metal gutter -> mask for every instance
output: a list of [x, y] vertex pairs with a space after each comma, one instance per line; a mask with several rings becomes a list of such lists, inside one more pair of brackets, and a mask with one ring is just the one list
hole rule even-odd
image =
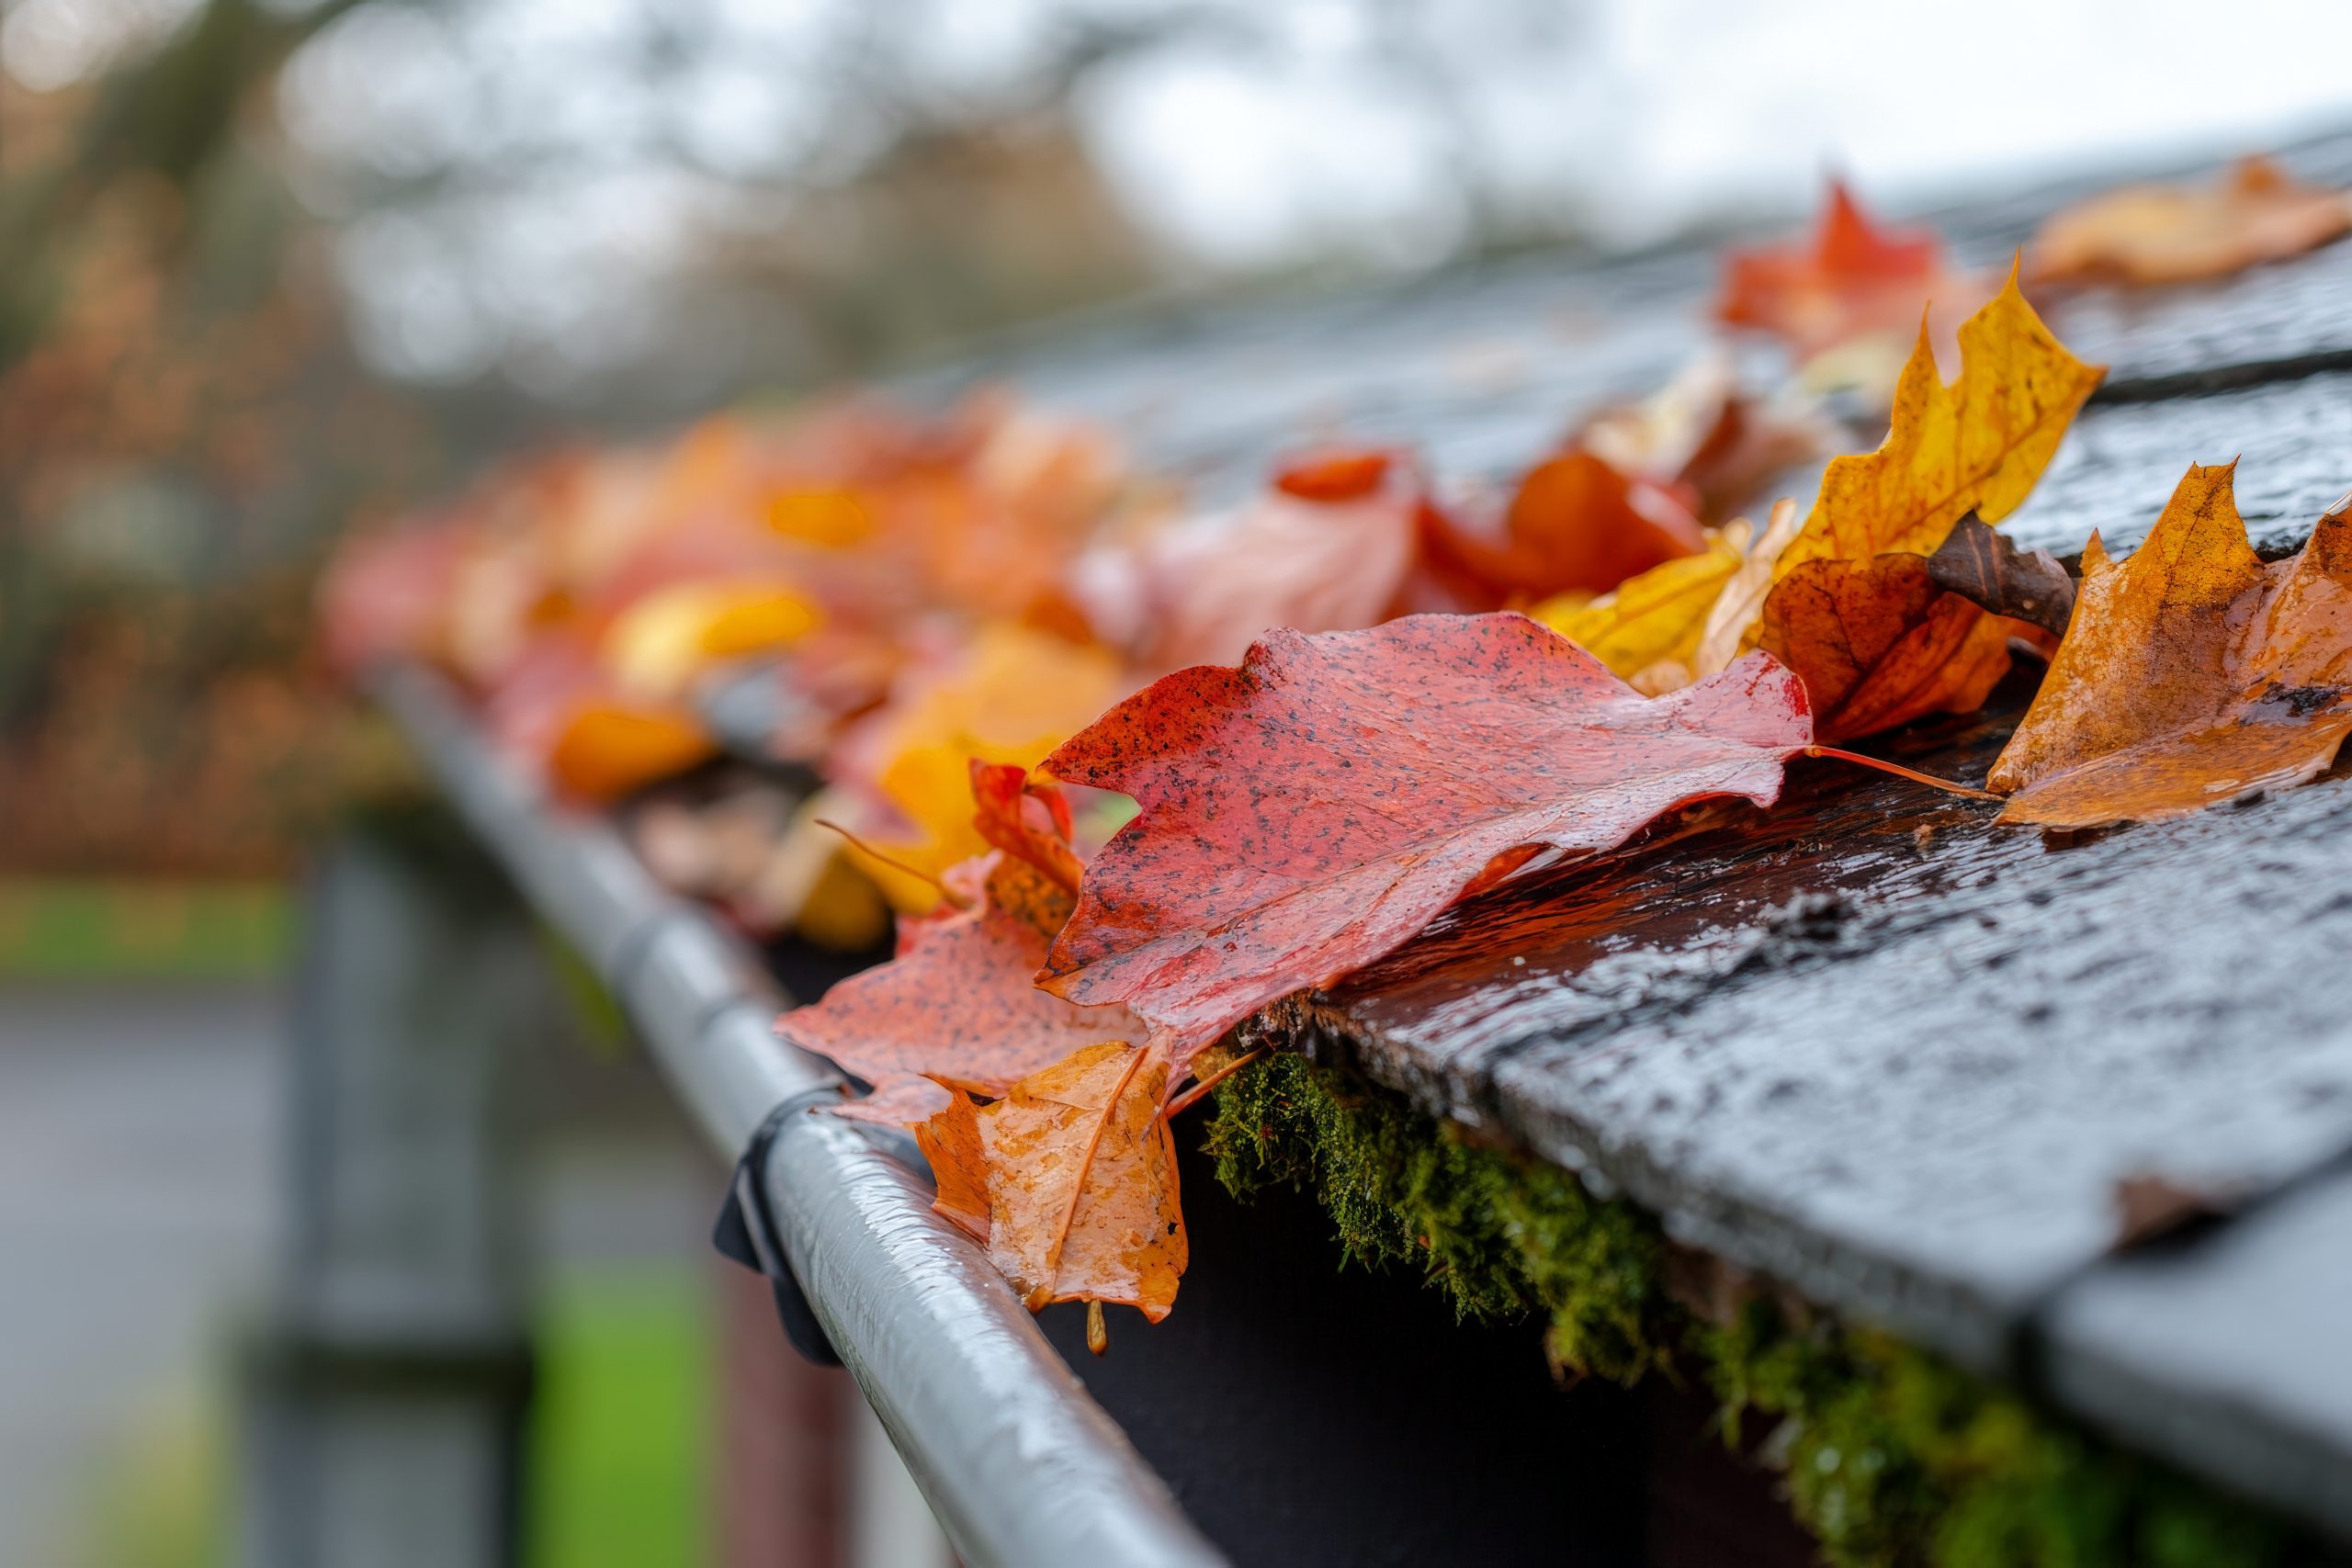
[[[759, 1175], [792, 1266], [815, 1311], [964, 1562], [1004, 1568], [1204, 1568], [1226, 1562], [1178, 1507], [1168, 1489], [1048, 1344], [1006, 1283], [966, 1235], [934, 1215], [919, 1178], [853, 1123], [808, 1113], [786, 1119]], [[777, 1104], [841, 1081], [832, 1066], [783, 1044], [770, 1026], [784, 999], [755, 961], [703, 910], [662, 890], [605, 821], [564, 810], [491, 750], [450, 686], [417, 666], [390, 666], [369, 680], [370, 694], [401, 725], [463, 819], [515, 879], [528, 902], [579, 948], [629, 1012], [666, 1077], [716, 1149], [731, 1161]]]

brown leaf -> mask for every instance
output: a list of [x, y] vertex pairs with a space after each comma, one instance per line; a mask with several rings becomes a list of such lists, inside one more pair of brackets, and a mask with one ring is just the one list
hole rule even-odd
[[1988, 786], [2011, 796], [1999, 820], [2071, 829], [2171, 817], [2307, 781], [2329, 766], [2352, 721], [2352, 505], [2323, 516], [2302, 551], [2290, 560], [2266, 565], [2253, 552], [2233, 498], [2233, 466], [2191, 468], [2141, 548], [2120, 565], [2110, 561], [2096, 535], [2084, 554], [2084, 575], [2073, 619], [2035, 701], [1993, 769]]
[[2058, 638], [2064, 636], [2074, 607], [2076, 591], [2075, 580], [2048, 550], [2024, 550], [1972, 513], [1962, 518], [1945, 542], [1927, 559], [1929, 575], [1941, 587], [1996, 615], [2028, 623]]
[[1765, 605], [1760, 646], [1803, 678], [1814, 707], [1817, 738], [1830, 742], [1872, 734], [1934, 712], [1973, 712], [2009, 668], [2007, 623], [1934, 582], [1926, 558], [1894, 552], [1868, 561], [1816, 560], [1805, 563], [1774, 587]]
[[1170, 1074], [1164, 1052], [1112, 1043], [1090, 1045], [1014, 1084], [1004, 1099], [976, 1107], [962, 1096], [915, 1129], [938, 1184], [936, 1209], [986, 1245], [991, 1260], [1035, 1310], [1055, 1302], [1079, 1300], [1136, 1305], [1154, 1323], [1168, 1315], [1188, 1259], [1172, 1140], [1160, 1111]]
[[2352, 231], [2352, 194], [2302, 184], [2267, 158], [2249, 157], [2237, 164], [2224, 179], [2211, 186], [2143, 185], [2112, 191], [2058, 213], [2044, 223], [2030, 248], [2034, 276], [2044, 281], [2109, 280], [2141, 286], [2221, 277], [2257, 264], [2300, 254]]
[[1126, 1001], [1177, 1047], [1179, 1066], [1232, 1023], [1286, 993], [1330, 982], [1397, 947], [1458, 898], [1498, 882], [1546, 848], [1572, 853], [1612, 849], [1666, 811], [1724, 795], [1769, 805], [1780, 789], [1782, 761], [1812, 739], [1802, 685], [1770, 658], [1753, 657], [1718, 676], [1663, 697], [1645, 700], [1575, 644], [1517, 615], [1408, 616], [1360, 633], [1269, 633], [1238, 669], [1202, 666], [1171, 674], [1116, 706], [1046, 760], [1053, 776], [1134, 795], [1142, 810], [1090, 863], [1076, 913], [1055, 944], [1045, 984], [1077, 1001]]

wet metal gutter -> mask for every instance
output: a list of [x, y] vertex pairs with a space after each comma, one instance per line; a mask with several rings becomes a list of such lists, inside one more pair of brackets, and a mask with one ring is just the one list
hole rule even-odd
[[[1084, 1390], [1003, 1280], [967, 1238], [935, 1214], [916, 1175], [852, 1123], [809, 1113], [786, 1118], [759, 1174], [791, 1265], [834, 1346], [876, 1412], [961, 1559], [1010, 1568], [1203, 1568], [1223, 1562], [1116, 1426]], [[662, 890], [606, 821], [563, 810], [492, 751], [447, 682], [416, 667], [390, 667], [370, 680], [371, 695], [401, 726], [468, 827], [505, 867], [532, 906], [579, 948], [625, 1007], [690, 1114], [724, 1157], [733, 1160], [775, 1106], [840, 1081], [831, 1066], [783, 1044], [770, 1026], [784, 999], [759, 966], [706, 912]]]

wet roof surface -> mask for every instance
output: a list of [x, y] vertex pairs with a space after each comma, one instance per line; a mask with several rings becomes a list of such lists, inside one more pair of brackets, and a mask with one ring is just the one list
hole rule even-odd
[[[2094, 1423], [2352, 1533], [2352, 782], [2342, 775], [2256, 804], [2064, 844], [1989, 823], [1986, 807], [1819, 762], [1796, 764], [1779, 808], [1706, 807], [1615, 858], [1489, 895], [1336, 994], [1284, 1003], [1267, 1026], [1658, 1211], [1674, 1235], [1983, 1368], [2026, 1380]], [[1535, 258], [1391, 295], [1129, 331], [992, 361], [1038, 396], [1119, 423], [1151, 459], [1190, 468], [1211, 494], [1256, 484], [1272, 455], [1319, 432], [1411, 440], [1442, 471], [1509, 474], [1600, 401], [1655, 389], [1703, 342], [1713, 258], [1688, 251], [1590, 269]], [[2096, 528], [2115, 549], [2140, 540], [2188, 464], [2240, 458], [2238, 497], [2258, 548], [2290, 549], [2352, 480], [2352, 242], [2214, 285], [2141, 295], [2094, 289], [2052, 309], [2052, 327], [2111, 375], [2009, 532], [2068, 555]], [[2119, 1182], [2152, 1177], [2237, 1210], [2237, 1217], [2160, 1253], [2118, 1258]], [[1883, 749], [1937, 774], [1979, 781], [2031, 693], [2015, 677], [1984, 716], [1913, 726]], [[1998, 262], [2071, 190], [1939, 217], [1964, 261]], [[2290, 153], [2300, 173], [2352, 184], [2352, 136]]]

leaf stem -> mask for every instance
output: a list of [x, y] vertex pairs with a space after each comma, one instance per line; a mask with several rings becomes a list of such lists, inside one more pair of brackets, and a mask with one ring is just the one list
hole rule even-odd
[[1099, 1300], [1090, 1300], [1087, 1303], [1086, 1325], [1086, 1340], [1089, 1350], [1098, 1358], [1107, 1352], [1109, 1341], [1102, 1303]]
[[1951, 794], [1969, 798], [1996, 802], [2002, 801], [2004, 797], [1988, 791], [1937, 777], [1886, 761], [1832, 747], [1815, 744], [1804, 747], [1803, 754], [1809, 757], [1839, 760], [1885, 773]]
[[835, 832], [845, 840], [852, 849], [903, 874], [925, 884], [935, 889], [945, 901], [957, 909], [970, 909], [974, 900], [958, 894], [949, 887], [937, 876], [919, 869], [877, 849], [846, 828], [829, 819], [816, 818], [813, 825]]
[[1160, 1114], [1163, 1120], [1170, 1120], [1196, 1102], [1231, 1075], [1267, 1055], [1267, 1047], [1261, 1046], [1228, 1062], [1177, 1097], [1162, 1109]]

